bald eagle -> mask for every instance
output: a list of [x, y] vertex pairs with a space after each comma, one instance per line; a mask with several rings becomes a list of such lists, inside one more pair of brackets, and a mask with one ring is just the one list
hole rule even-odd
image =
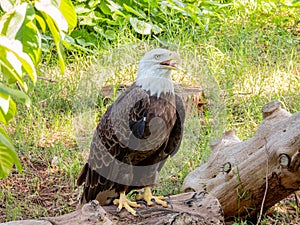
[[107, 110], [98, 125], [95, 131], [90, 148], [90, 153], [88, 161], [84, 166], [77, 181], [78, 186], [84, 183], [84, 188], [80, 203], [88, 202], [97, 198], [101, 205], [107, 205], [113, 202], [117, 207], [117, 212], [124, 208], [136, 217], [139, 213], [132, 208], [136, 208], [140, 206], [137, 202], [130, 201], [126, 196], [129, 191], [144, 188], [144, 193], [140, 198], [150, 206], [155, 202], [165, 207], [169, 207], [163, 196], [152, 196], [151, 188], [155, 183], [155, 179], [157, 174], [161, 169], [168, 157], [174, 155], [179, 148], [182, 139], [185, 114], [184, 105], [181, 98], [174, 91], [174, 87], [171, 75], [172, 70], [176, 70], [180, 59], [179, 55], [175, 52], [159, 48], [147, 52], [142, 58], [138, 66], [138, 73], [136, 81], [124, 92], [115, 101]]

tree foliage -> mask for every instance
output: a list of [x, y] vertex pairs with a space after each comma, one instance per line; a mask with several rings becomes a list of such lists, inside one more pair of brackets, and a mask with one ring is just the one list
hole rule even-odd
[[219, 17], [223, 7], [230, 7], [232, 3], [225, 4], [209, 0], [200, 1], [186, 0], [181, 1], [175, 0], [144, 0], [140, 1], [136, 0], [81, 0], [74, 3], [76, 12], [78, 16], [79, 26], [72, 32], [71, 37], [74, 43], [82, 46], [80, 47], [97, 46], [97, 39], [102, 38], [112, 41], [118, 38], [118, 33], [123, 27], [127, 26], [131, 28], [134, 34], [147, 36], [152, 35], [159, 35], [165, 31], [168, 26], [168, 23], [172, 22], [177, 23], [179, 18], [184, 21], [198, 24], [200, 28], [205, 28], [210, 19]]
[[247, 10], [247, 15], [259, 10], [267, 12], [279, 6], [284, 6], [283, 10], [289, 10], [289, 7], [299, 7], [299, 1], [293, 1], [286, 6], [286, 1], [270, 0], [272, 1], [244, 1], [222, 0], [204, 0], [200, 1], [194, 0], [80, 0], [74, 2], [75, 9], [78, 17], [78, 25], [70, 35], [69, 39], [72, 44], [82, 50], [89, 50], [99, 46], [99, 40], [107, 40], [112, 42], [118, 39], [119, 33], [125, 30], [134, 35], [140, 38], [149, 37], [160, 37], [170, 29], [171, 25], [178, 24], [178, 33], [180, 30], [180, 24], [184, 23], [191, 24], [201, 31], [205, 34], [215, 35], [216, 25], [221, 26], [222, 22], [226, 22], [232, 13], [239, 11]]
[[30, 99], [26, 93], [28, 90], [27, 82], [28, 82], [27, 76], [34, 84], [37, 79], [36, 67], [41, 60], [42, 55], [41, 46], [41, 37], [42, 33], [51, 33], [54, 42], [56, 46], [61, 70], [62, 73], [65, 67], [63, 45], [64, 36], [76, 26], [77, 20], [76, 14], [73, 6], [71, 0], [44, 0], [27, 2], [20, 0], [1, 0], [0, 4], [3, 14], [0, 20], [0, 116], [0, 123], [4, 126], [0, 128], [0, 177], [5, 177], [9, 174], [11, 167], [15, 164], [18, 171], [22, 169], [13, 145], [7, 134], [5, 129], [7, 125], [15, 115], [17, 111], [16, 102], [22, 103], [29, 107], [30, 105]]

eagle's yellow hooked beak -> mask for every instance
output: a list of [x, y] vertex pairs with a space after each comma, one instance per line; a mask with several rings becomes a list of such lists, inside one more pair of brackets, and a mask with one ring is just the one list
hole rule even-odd
[[168, 55], [168, 58], [165, 60], [161, 62], [160, 61], [160, 65], [163, 65], [165, 68], [175, 70], [180, 69], [178, 68], [178, 64], [180, 64], [181, 60], [179, 54], [175, 52], [170, 51]]

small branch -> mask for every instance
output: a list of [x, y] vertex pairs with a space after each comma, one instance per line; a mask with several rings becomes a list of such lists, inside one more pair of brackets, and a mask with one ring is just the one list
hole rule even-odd
[[57, 81], [53, 79], [40, 76], [37, 76], [37, 79], [39, 79], [47, 81], [52, 83], [57, 82]]
[[23, 90], [20, 84], [18, 83], [20, 82], [16, 82], [16, 87], [17, 85], [18, 90], [23, 91]]
[[[49, 78], [48, 78], [41, 76], [37, 76], [37, 79], [43, 80], [53, 83], [58, 82], [56, 80]], [[28, 78], [29, 76], [27, 73], [24, 77], [24, 78]]]
[[300, 208], [299, 201], [298, 197], [296, 193], [294, 193], [295, 199], [295, 201], [297, 208]]

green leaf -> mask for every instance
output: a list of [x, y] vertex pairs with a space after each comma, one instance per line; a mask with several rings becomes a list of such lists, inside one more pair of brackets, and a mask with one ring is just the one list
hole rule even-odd
[[1, 56], [2, 56], [0, 59], [1, 71], [5, 76], [6, 77], [9, 84], [11, 84], [17, 82], [21, 85], [22, 88], [25, 88], [25, 86], [24, 82], [22, 78], [22, 72], [21, 63], [13, 53], [9, 52], [7, 52], [7, 49], [6, 49], [1, 46], [1, 40], [0, 42], [0, 48]]
[[[46, 1], [50, 3], [57, 8], [59, 8], [59, 7], [61, 0], [46, 0]], [[45, 0], [42, 0], [43, 1], [45, 2]]]
[[113, 13], [111, 9], [109, 8], [107, 4], [109, 4], [104, 0], [102, 2], [101, 0], [100, 7], [101, 11], [105, 14], [107, 15], [111, 15]]
[[74, 6], [70, 0], [61, 0], [60, 6], [59, 8], [62, 13], [68, 24], [68, 27], [70, 33], [76, 26], [77, 24], [77, 17]]
[[88, 2], [88, 6], [92, 9], [96, 8], [102, 1], [103, 0], [89, 0]]
[[130, 22], [135, 31], [138, 33], [146, 35], [151, 34], [151, 30], [152, 26], [150, 24], [132, 17], [131, 19], [130, 17]]
[[3, 128], [1, 126], [0, 129], [0, 178], [4, 178], [8, 176], [13, 165], [15, 164], [17, 169], [21, 172], [22, 170], [22, 168], [17, 156], [17, 155], [12, 144]]
[[107, 5], [112, 12], [119, 12], [119, 8], [120, 10], [122, 7], [116, 3], [110, 0], [107, 0], [108, 4]]
[[[21, 63], [22, 67], [32, 80], [34, 82], [36, 82], [37, 77], [36, 75], [36, 71], [33, 63], [31, 59], [27, 54], [22, 51], [22, 44], [17, 40], [10, 40], [6, 37], [0, 36], [0, 53], [1, 53], [0, 57], [0, 62], [1, 64], [5, 63], [5, 59], [8, 55], [16, 59]], [[11, 64], [15, 70], [20, 70], [19, 67], [19, 63], [17, 61], [12, 64]], [[25, 86], [22, 87], [26, 88]], [[21, 76], [20, 73], [19, 76]]]
[[9, 122], [14, 116], [16, 112], [16, 105], [14, 101], [13, 101], [9, 95], [0, 92], [0, 122], [2, 122], [6, 124], [10, 123]]
[[34, 15], [36, 20], [40, 26], [40, 28], [41, 28], [43, 33], [47, 32], [46, 31], [46, 24], [43, 18], [39, 15], [35, 13], [35, 15]]
[[[24, 51], [28, 53], [32, 60], [36, 64], [40, 61], [41, 53], [40, 47], [41, 45], [41, 40], [40, 35], [36, 26], [33, 21], [35, 12], [31, 4], [23, 3], [17, 6], [12, 12], [7, 14], [3, 20], [1, 20], [1, 33], [9, 39], [14, 40], [14, 39], [18, 40], [22, 43], [23, 47], [20, 48]], [[21, 65], [14, 65], [14, 69], [20, 68], [20, 70], [22, 69]], [[9, 60], [9, 61], [13, 64], [13, 60]], [[18, 71], [19, 75], [23, 72]]]
[[4, 18], [1, 20], [0, 29], [1, 34], [6, 36], [7, 38], [11, 39], [15, 39], [17, 33], [22, 26], [23, 22], [25, 18], [27, 6], [27, 3], [22, 3], [22, 4], [15, 7], [11, 12], [6, 14]]
[[34, 22], [35, 17], [35, 13], [34, 9], [32, 5], [28, 5], [24, 22], [23, 23], [16, 36], [17, 41], [18, 40], [22, 42], [23, 47], [23, 51], [27, 53], [31, 58], [35, 65], [37, 65], [41, 58], [41, 36]]
[[147, 16], [144, 12], [140, 11], [138, 11], [134, 9], [128, 5], [127, 6], [124, 2], [123, 6], [125, 9], [127, 11], [134, 14], [134, 15], [142, 18], [145, 19], [147, 18]]
[[19, 102], [25, 104], [28, 108], [30, 105], [30, 99], [24, 92], [14, 89], [10, 88], [2, 83], [0, 81], [0, 93], [3, 94], [9, 95], [14, 99]]
[[162, 30], [159, 26], [156, 25], [152, 25], [152, 32], [155, 34], [157, 34], [163, 31]]
[[35, 6], [37, 10], [38, 9], [45, 20], [47, 25], [48, 26], [53, 38], [54, 42], [56, 46], [59, 60], [60, 64], [60, 72], [64, 74], [65, 66], [65, 62], [64, 64], [65, 57], [63, 49], [63, 44], [62, 42], [64, 38], [64, 34], [63, 31], [67, 32], [68, 30], [68, 24], [63, 15], [58, 8], [54, 7], [56, 6], [50, 3], [53, 3], [46, 0], [42, 0], [39, 2], [35, 2]]
[[63, 73], [64, 73], [65, 68], [65, 64], [64, 61], [65, 57], [63, 49], [62, 38], [63, 33], [59, 30], [57, 28], [55, 25], [55, 23], [51, 17], [47, 14], [43, 12], [41, 12], [41, 13], [45, 20], [47, 25], [49, 28], [53, 38], [54, 42], [56, 46], [59, 60], [60, 64], [60, 72]]
[[90, 9], [85, 7], [85, 4], [80, 4], [75, 6], [75, 11], [77, 15], [79, 15], [87, 13], [94, 11]]
[[146, 0], [144, 1], [151, 4], [149, 5], [153, 8], [154, 8], [158, 6], [158, 2], [160, 1], [156, 0]]
[[97, 17], [96, 17], [94, 12], [92, 12], [84, 16], [80, 16], [79, 19], [80, 17], [80, 25], [95, 26], [97, 24], [96, 21]]
[[73, 37], [72, 37], [68, 35], [67, 36], [66, 34], [65, 39], [63, 42], [64, 47], [70, 49], [72, 45], [75, 45], [76, 43]]
[[[50, 3], [52, 2], [45, 0], [41, 0], [39, 1], [35, 1], [35, 5], [36, 9], [42, 12], [44, 19], [45, 17], [44, 15], [47, 15], [47, 17], [50, 17], [54, 22], [58, 29], [58, 30], [68, 32], [68, 24], [65, 18], [62, 13], [59, 9], [55, 7], [56, 6]], [[47, 19], [45, 19], [48, 26], [50, 25], [47, 23]]]
[[117, 37], [116, 32], [113, 30], [106, 30], [105, 33], [105, 37], [110, 40], [115, 40]]
[[8, 12], [12, 10], [13, 9], [15, 5], [20, 4], [20, 1], [18, 0], [1, 0], [0, 3], [0, 5], [2, 9], [4, 12]]
[[4, 93], [0, 92], [0, 106], [5, 114], [8, 112], [9, 108], [9, 104], [10, 96]]

